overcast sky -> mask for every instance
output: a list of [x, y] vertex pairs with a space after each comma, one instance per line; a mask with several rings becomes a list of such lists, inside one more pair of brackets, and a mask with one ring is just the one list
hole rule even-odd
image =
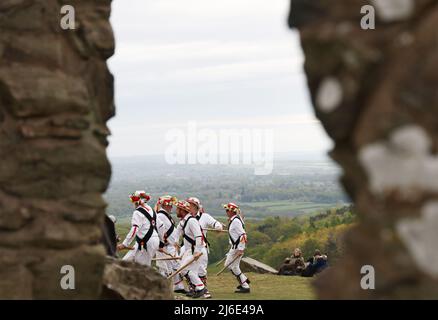
[[168, 130], [180, 127], [184, 129], [189, 121], [196, 121], [199, 126], [218, 130], [222, 128], [273, 129], [275, 134], [275, 151], [318, 151], [322, 153], [331, 148], [331, 143], [313, 115], [302, 69], [303, 59], [297, 34], [287, 28], [286, 21], [290, 0], [114, 0], [111, 18], [116, 38], [116, 55], [109, 60], [110, 69], [115, 76], [117, 116], [108, 123], [112, 133], [109, 150], [110, 157], [163, 153], [167, 146], [164, 136]]

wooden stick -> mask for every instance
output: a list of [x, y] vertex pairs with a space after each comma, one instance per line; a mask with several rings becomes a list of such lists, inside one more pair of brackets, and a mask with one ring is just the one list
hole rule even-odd
[[181, 257], [170, 257], [166, 258], [166, 257], [164, 258], [154, 258], [151, 260], [156, 261], [162, 261], [175, 260], [179, 260], [183, 258]]
[[182, 266], [177, 270], [169, 276], [168, 275], [167, 279], [170, 279], [174, 277], [187, 267], [193, 263], [198, 260], [203, 253], [202, 253], [198, 256], [196, 256], [184, 265]]
[[157, 254], [159, 252], [164, 254], [170, 257], [175, 258], [175, 256], [174, 256], [169, 253], [165, 251], [158, 251]]
[[236, 256], [228, 265], [224, 266], [224, 268], [217, 273], [216, 276], [219, 276], [221, 274], [231, 265], [240, 257], [243, 255], [241, 254], [237, 254]]
[[216, 263], [215, 262], [215, 266], [218, 266], [223, 263], [226, 259], [226, 257], [223, 258], [219, 261]]
[[128, 251], [135, 250], [135, 247], [126, 247], [120, 250], [117, 250], [117, 251], [130, 250]]
[[204, 228], [203, 230], [215, 232], [228, 232], [228, 230], [224, 229], [221, 230], [209, 228]]

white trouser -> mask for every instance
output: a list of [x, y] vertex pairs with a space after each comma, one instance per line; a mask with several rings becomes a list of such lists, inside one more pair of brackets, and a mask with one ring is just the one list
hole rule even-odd
[[[172, 272], [172, 270], [173, 269], [169, 268], [169, 264], [167, 260], [163, 261], [158, 260], [157, 262], [156, 260], [156, 265], [158, 268], [159, 273], [164, 277], [165, 277], [169, 276]], [[157, 251], [156, 254], [156, 258], [160, 259], [163, 258], [170, 258], [169, 256], [159, 251]], [[166, 250], [167, 253], [166, 247], [163, 248]]]
[[[178, 269], [178, 260], [166, 260], [162, 261], [157, 261], [156, 265], [157, 265], [161, 274], [167, 276], [171, 274], [174, 271]], [[169, 244], [162, 248], [166, 253], [161, 252], [157, 250], [157, 258], [170, 258], [169, 254], [174, 257], [178, 256], [178, 254], [176, 248], [172, 245]]]
[[202, 251], [203, 255], [199, 258], [199, 268], [198, 273], [199, 277], [207, 277], [208, 258], [208, 251], [206, 247], [204, 247], [204, 248]]
[[156, 237], [151, 237], [147, 243], [147, 250], [144, 249], [146, 248], [139, 248], [139, 244], [137, 242], [134, 250], [130, 250], [123, 258], [122, 260], [128, 261], [132, 261], [138, 263], [142, 265], [151, 266], [152, 258], [154, 258], [159, 247], [159, 238], [155, 236]]
[[[240, 262], [243, 256], [243, 255], [238, 258], [230, 265], [228, 267], [228, 268], [238, 280], [240, 285], [244, 288], [249, 288], [249, 284], [247, 282], [248, 278], [243, 274], [240, 268]], [[230, 249], [226, 256], [225, 265], [226, 266], [231, 263], [236, 257], [237, 251], [236, 249]]]
[[[177, 271], [180, 265], [179, 260], [166, 260], [164, 261], [157, 261], [157, 266], [159, 269], [160, 274], [166, 277], [173, 273], [173, 272]], [[184, 289], [183, 279], [179, 274], [173, 278], [174, 280], [174, 290]], [[169, 244], [163, 248], [165, 252], [175, 257], [179, 255], [174, 245]], [[163, 253], [157, 250], [157, 258], [169, 258], [169, 255]]]
[[[188, 277], [192, 285], [193, 284], [194, 285], [196, 290], [201, 290], [205, 288], [204, 284], [203, 283], [200, 279], [198, 274], [199, 268], [199, 260], [195, 261], [181, 271], [180, 274], [185, 277]], [[189, 262], [193, 259], [193, 256], [190, 248], [184, 252], [184, 253], [180, 262], [181, 267], [182, 266]]]

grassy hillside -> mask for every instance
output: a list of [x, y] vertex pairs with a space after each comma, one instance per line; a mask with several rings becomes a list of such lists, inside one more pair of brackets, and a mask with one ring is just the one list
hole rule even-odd
[[219, 276], [215, 274], [223, 267], [210, 266], [209, 271], [208, 287], [214, 299], [229, 300], [240, 299], [247, 300], [304, 300], [315, 299], [315, 295], [311, 283], [315, 279], [309, 278], [281, 276], [263, 274], [247, 273], [248, 278], [251, 280], [251, 294], [238, 294], [234, 293], [237, 283], [235, 277], [229, 272], [225, 272]]
[[[342, 256], [344, 251], [343, 233], [355, 223], [354, 207], [348, 206], [324, 210], [319, 212], [312, 212], [295, 218], [271, 217], [261, 220], [247, 219], [246, 226], [249, 241], [245, 255], [266, 263], [277, 269], [286, 257], [291, 255], [294, 248], [300, 247], [305, 258], [312, 256], [315, 249], [319, 249], [328, 255], [330, 265]], [[209, 270], [209, 287], [214, 299], [249, 299], [253, 300], [262, 299], [292, 300], [297, 299], [314, 299], [315, 295], [312, 286], [313, 278], [294, 277], [248, 273], [251, 283], [252, 292], [248, 295], [240, 295], [234, 293], [237, 282], [233, 275], [227, 271], [219, 276], [214, 275], [224, 266], [215, 266], [215, 262], [221, 260], [229, 249], [228, 238], [227, 234], [209, 232], [209, 240], [211, 244], [209, 259], [210, 263]], [[123, 237], [130, 229], [130, 218], [119, 219], [117, 226], [117, 233]]]
[[[328, 209], [322, 212], [317, 213], [313, 212], [303, 216], [292, 218], [278, 217], [270, 217], [260, 221], [254, 220], [246, 220], [246, 228], [248, 236], [248, 243], [246, 255], [261, 261], [277, 269], [284, 259], [284, 258], [291, 255], [294, 248], [301, 248], [305, 258], [311, 257], [317, 248], [328, 255], [331, 262], [336, 261], [343, 253], [344, 249], [343, 236], [344, 232], [354, 224], [355, 220], [354, 208], [351, 206]], [[226, 234], [215, 234], [209, 233], [209, 240], [211, 244], [210, 262], [219, 261], [228, 249], [228, 238]]]

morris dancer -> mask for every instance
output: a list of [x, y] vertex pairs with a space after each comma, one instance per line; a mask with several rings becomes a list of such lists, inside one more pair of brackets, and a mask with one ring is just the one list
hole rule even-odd
[[118, 250], [129, 249], [131, 243], [135, 237], [136, 243], [134, 249], [128, 252], [123, 258], [123, 260], [136, 262], [143, 265], [151, 266], [152, 258], [155, 256], [159, 246], [159, 239], [156, 226], [156, 214], [152, 208], [145, 203], [151, 198], [143, 191], [137, 191], [129, 196], [130, 199], [134, 206], [135, 210], [133, 214], [131, 222], [132, 226], [123, 243], [117, 246]]
[[207, 237], [207, 228], [219, 230], [223, 230], [222, 224], [207, 213], [205, 213], [202, 207], [201, 203], [199, 199], [194, 197], [191, 197], [186, 200], [190, 205], [190, 211], [193, 216], [197, 219], [201, 227], [203, 233], [205, 245], [203, 249], [203, 254], [200, 258], [199, 263], [199, 268], [198, 275], [199, 277], [206, 287], [206, 293], [204, 298], [211, 298], [211, 295], [207, 287], [207, 269], [208, 265], [209, 243]]
[[[175, 223], [171, 215], [173, 204], [176, 204], [177, 198], [167, 195], [159, 198], [156, 205], [158, 228], [158, 232], [160, 240], [159, 249], [157, 253], [157, 258], [169, 258], [169, 255], [176, 257], [178, 254], [176, 246], [179, 239], [177, 229], [176, 231]], [[179, 268], [179, 264], [178, 260], [169, 260], [165, 261], [157, 261], [157, 266], [163, 276], [167, 277]], [[186, 293], [183, 282], [183, 278], [179, 275], [174, 277], [174, 292], [179, 293]]]
[[194, 290], [186, 294], [193, 298], [202, 297], [206, 292], [204, 283], [201, 280], [198, 275], [199, 267], [199, 258], [203, 253], [203, 249], [205, 246], [202, 233], [201, 228], [198, 222], [190, 213], [190, 206], [188, 202], [184, 201], [178, 201], [176, 208], [177, 217], [180, 219], [180, 223], [178, 227], [180, 233], [183, 237], [184, 247], [185, 249], [181, 260], [180, 265], [183, 266], [191, 261], [195, 261], [180, 272], [187, 280]]
[[228, 266], [228, 268], [236, 278], [239, 284], [235, 293], [249, 293], [250, 291], [249, 280], [242, 272], [240, 268], [240, 262], [243, 256], [247, 239], [246, 233], [244, 227], [244, 223], [240, 216], [240, 209], [235, 203], [229, 203], [224, 206], [227, 215], [229, 219], [229, 225], [228, 229], [229, 233], [229, 240], [231, 247], [227, 255], [225, 262], [225, 266]]

